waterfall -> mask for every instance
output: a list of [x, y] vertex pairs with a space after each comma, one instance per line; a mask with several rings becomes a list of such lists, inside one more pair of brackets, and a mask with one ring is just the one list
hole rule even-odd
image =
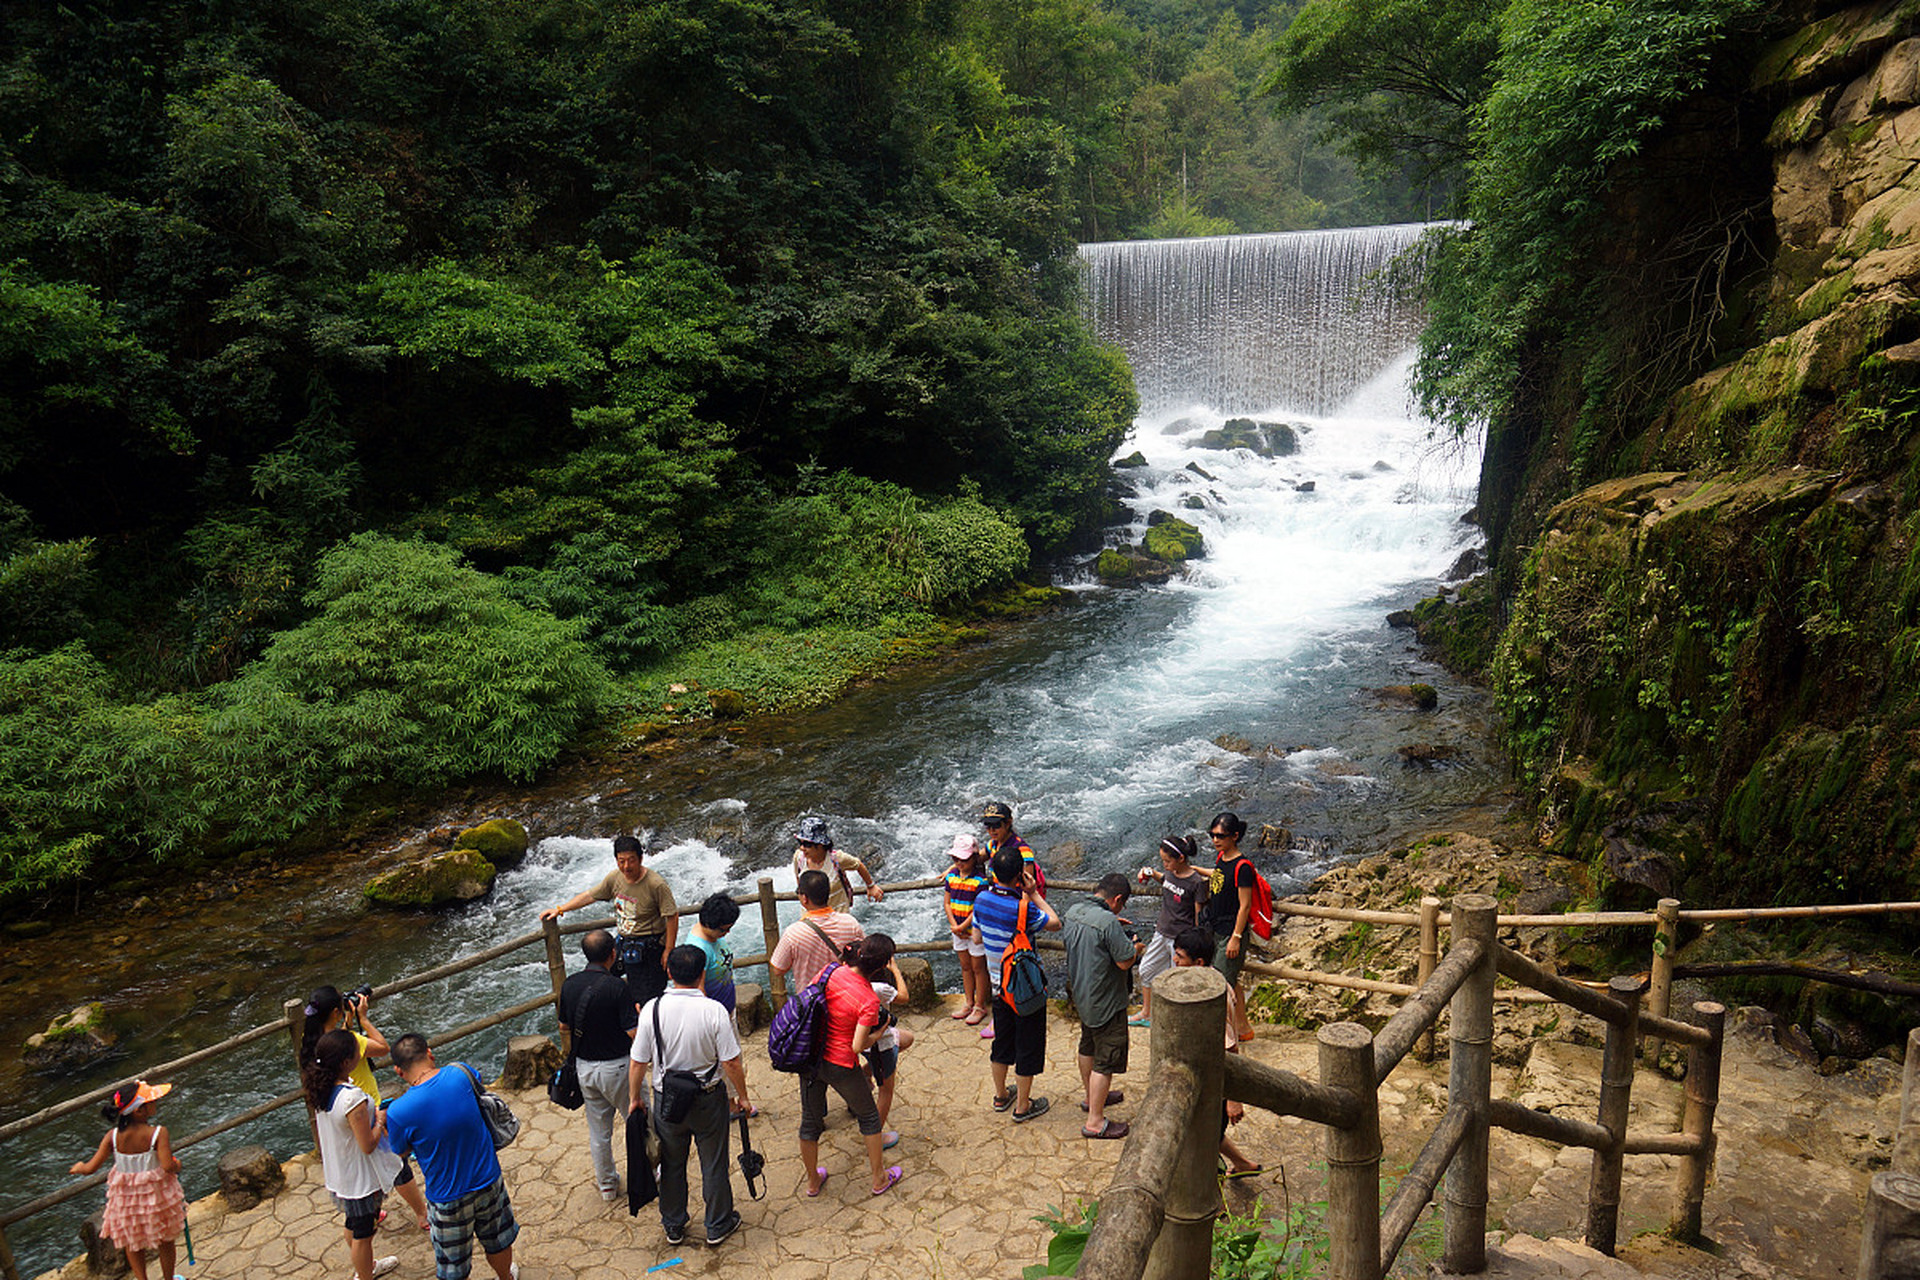
[[1153, 418], [1197, 402], [1227, 414], [1272, 411], [1326, 414], [1384, 370], [1418, 335], [1420, 311], [1388, 282], [1384, 269], [1434, 224], [1406, 224], [1340, 230], [1086, 244], [1080, 250], [1085, 268], [1089, 317], [1098, 336], [1122, 346], [1133, 363], [1142, 417]]

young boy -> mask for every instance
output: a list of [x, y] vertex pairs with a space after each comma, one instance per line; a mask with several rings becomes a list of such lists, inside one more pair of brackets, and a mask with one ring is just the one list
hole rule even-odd
[[[1174, 941], [1173, 967], [1207, 967], [1213, 963], [1215, 952], [1215, 938], [1209, 930], [1196, 926], [1183, 930]], [[1238, 1124], [1245, 1113], [1240, 1102], [1229, 1100], [1225, 1104], [1225, 1119], [1219, 1152], [1228, 1164], [1224, 1176], [1231, 1179], [1251, 1177], [1263, 1172], [1262, 1165], [1249, 1159], [1224, 1132], [1225, 1125]], [[1238, 1002], [1233, 988], [1229, 985], [1225, 1040], [1228, 1053], [1238, 1053], [1239, 1041], [1236, 1026]]]
[[1139, 962], [1138, 975], [1145, 992], [1141, 1016], [1128, 1021], [1130, 1026], [1149, 1026], [1151, 1010], [1151, 984], [1158, 975], [1173, 965], [1174, 941], [1181, 931], [1198, 925], [1201, 910], [1206, 900], [1210, 874], [1190, 865], [1196, 851], [1195, 842], [1187, 836], [1164, 838], [1159, 847], [1162, 871], [1143, 866], [1137, 876], [1141, 884], [1158, 879], [1162, 886], [1162, 902], [1154, 933]]

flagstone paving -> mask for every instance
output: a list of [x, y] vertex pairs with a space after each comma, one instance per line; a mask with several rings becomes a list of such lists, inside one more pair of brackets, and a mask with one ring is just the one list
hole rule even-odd
[[[719, 1247], [706, 1248], [700, 1224], [698, 1162], [691, 1164], [693, 1229], [682, 1246], [668, 1246], [652, 1206], [635, 1215], [602, 1199], [592, 1180], [583, 1117], [551, 1106], [541, 1090], [509, 1095], [523, 1122], [520, 1137], [501, 1156], [521, 1233], [514, 1253], [523, 1280], [657, 1276], [823, 1280], [828, 1270], [877, 1280], [1017, 1276], [1023, 1266], [1044, 1259], [1051, 1232], [1035, 1217], [1059, 1206], [1073, 1210], [1103, 1190], [1125, 1143], [1082, 1139], [1074, 1022], [1050, 1018], [1047, 1067], [1035, 1091], [1052, 1101], [1050, 1113], [1022, 1125], [992, 1110], [986, 1041], [944, 1012], [903, 1015], [918, 1040], [903, 1057], [892, 1124], [904, 1137], [888, 1158], [905, 1168], [905, 1180], [881, 1198], [872, 1196], [858, 1128], [836, 1101], [820, 1148], [830, 1179], [818, 1200], [805, 1197], [796, 1139], [800, 1108], [795, 1081], [766, 1067], [764, 1032], [750, 1038], [744, 1054], [760, 1114], [750, 1132], [768, 1161], [763, 1200], [747, 1199], [735, 1165], [735, 1192], [745, 1225]], [[1709, 1277], [1841, 1277], [1849, 1274], [1866, 1174], [1798, 1134], [1787, 1176], [1803, 1189], [1823, 1188], [1794, 1207], [1771, 1200], [1766, 1231], [1753, 1230], [1751, 1189], [1709, 1188], [1709, 1231], [1738, 1243], [1737, 1257], [1714, 1259], [1691, 1250], [1640, 1249], [1639, 1257], [1667, 1259], [1644, 1274]], [[287, 1190], [247, 1212], [229, 1212], [217, 1193], [189, 1210], [198, 1263], [180, 1268], [194, 1280], [300, 1280], [351, 1275], [339, 1214], [323, 1189], [316, 1157], [311, 1152], [287, 1162]], [[1492, 1219], [1528, 1233], [1494, 1250], [1494, 1271], [1502, 1277], [1643, 1274], [1531, 1236], [1578, 1236], [1587, 1154], [1495, 1131]], [[1800, 1129], [1890, 1129], [1898, 1099], [1865, 1095], [1851, 1112], [1789, 1069], [1730, 1036], [1720, 1175], [1782, 1165], [1785, 1138], [1768, 1125], [1792, 1115]], [[1322, 1198], [1322, 1137], [1315, 1125], [1250, 1109], [1233, 1137], [1266, 1172], [1223, 1184], [1229, 1213], [1275, 1215]], [[1406, 1062], [1382, 1089], [1381, 1103], [1388, 1172], [1406, 1168], [1444, 1106], [1445, 1067]], [[1671, 1160], [1633, 1157], [1622, 1210], [1623, 1236], [1663, 1224], [1671, 1201]], [[375, 1240], [376, 1255], [398, 1254], [397, 1280], [433, 1276], [431, 1246], [398, 1202]], [[1311, 1033], [1265, 1026], [1246, 1053], [1314, 1079], [1317, 1050]], [[1634, 1127], [1673, 1127], [1681, 1106], [1680, 1085], [1644, 1071], [1636, 1081]], [[1146, 1083], [1149, 1032], [1135, 1029], [1124, 1103], [1109, 1113], [1126, 1120]], [[40, 1279], [83, 1280], [86, 1265], [78, 1259]], [[1527, 1084], [1508, 1073], [1495, 1090], [1517, 1094]], [[493, 1274], [476, 1256], [475, 1277]]]

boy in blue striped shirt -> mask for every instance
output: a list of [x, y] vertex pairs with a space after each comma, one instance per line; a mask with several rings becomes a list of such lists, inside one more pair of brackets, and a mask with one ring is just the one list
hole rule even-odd
[[[1020, 1123], [1041, 1115], [1050, 1107], [1047, 1098], [1031, 1096], [1033, 1082], [1044, 1066], [1047, 1011], [1044, 1007], [1028, 1015], [1018, 1015], [998, 993], [1003, 959], [1019, 924], [1024, 904], [1028, 934], [1061, 929], [1061, 921], [1039, 890], [1018, 849], [1003, 845], [988, 861], [993, 883], [977, 895], [972, 916], [975, 938], [984, 946], [995, 997], [992, 1004], [995, 1032], [990, 1056], [994, 1087], [993, 1107], [997, 1111], [1013, 1110], [1013, 1119]], [[1015, 1077], [1015, 1090], [1008, 1092], [1005, 1081], [1010, 1066]]]

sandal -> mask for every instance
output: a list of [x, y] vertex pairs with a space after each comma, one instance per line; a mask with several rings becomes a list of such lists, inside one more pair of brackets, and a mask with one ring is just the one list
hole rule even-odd
[[961, 1015], [964, 1021], [967, 1026], [978, 1026], [986, 1018], [987, 1010], [978, 1006], [974, 1006]]
[[889, 1167], [886, 1171], [886, 1177], [882, 1187], [871, 1189], [871, 1195], [876, 1196], [884, 1194], [900, 1181], [904, 1177], [903, 1167], [896, 1165]]
[[992, 1101], [993, 1110], [997, 1112], [1003, 1112], [1011, 1108], [1015, 1100], [1015, 1095], [1011, 1090], [1003, 1094], [996, 1095]]
[[884, 1131], [883, 1136], [883, 1149], [889, 1149], [895, 1146], [899, 1143], [901, 1136], [898, 1131]]
[[1263, 1166], [1257, 1163], [1249, 1168], [1238, 1170], [1229, 1170], [1223, 1176], [1228, 1179], [1241, 1179], [1254, 1177], [1264, 1172]]
[[1127, 1026], [1132, 1027], [1144, 1028], [1151, 1026], [1150, 1018], [1141, 1015], [1140, 1017], [1132, 1018], [1127, 1021]]
[[[1124, 1091], [1118, 1090], [1110, 1090], [1106, 1096], [1103, 1106], [1116, 1106], [1124, 1103], [1125, 1099]], [[1083, 1099], [1079, 1104], [1079, 1109], [1083, 1112], [1089, 1112], [1088, 1103]]]
[[817, 1197], [823, 1189], [828, 1176], [827, 1170], [823, 1167], [816, 1167], [815, 1171], [818, 1176], [819, 1184], [806, 1192], [808, 1197]]
[[949, 1016], [955, 1020], [965, 1020], [973, 1010], [971, 1004], [964, 1004]]
[[1044, 1097], [1030, 1097], [1029, 1107], [1025, 1112], [1015, 1111], [1012, 1116], [1015, 1123], [1023, 1123], [1047, 1112], [1050, 1108], [1049, 1100]]
[[1107, 1120], [1099, 1131], [1089, 1131], [1083, 1128], [1082, 1133], [1083, 1138], [1091, 1140], [1096, 1139], [1118, 1139], [1125, 1138], [1131, 1130], [1127, 1122], [1112, 1120]]

